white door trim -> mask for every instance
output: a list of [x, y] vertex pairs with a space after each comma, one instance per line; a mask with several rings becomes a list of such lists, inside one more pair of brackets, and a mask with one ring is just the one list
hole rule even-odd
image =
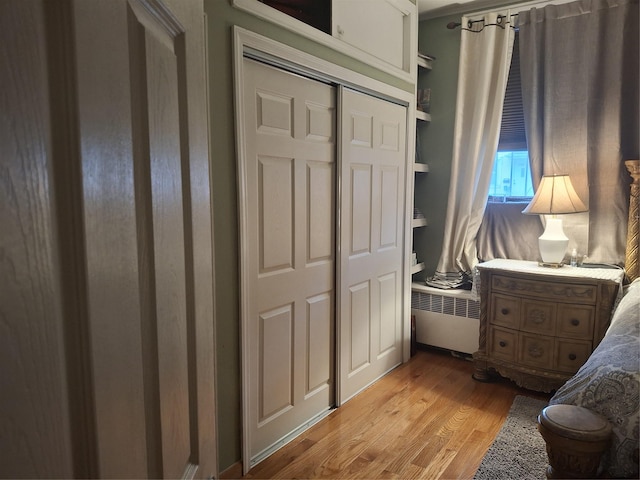
[[[250, 430], [247, 420], [250, 406], [248, 397], [249, 367], [242, 353], [249, 348], [247, 331], [249, 304], [252, 294], [248, 280], [246, 259], [248, 252], [248, 212], [242, 200], [248, 194], [243, 160], [246, 154], [244, 132], [244, 102], [242, 88], [244, 79], [243, 58], [247, 56], [317, 80], [347, 86], [355, 90], [407, 106], [407, 163], [405, 182], [404, 249], [406, 253], [404, 262], [403, 288], [404, 292], [402, 309], [403, 323], [402, 341], [403, 362], [410, 358], [410, 301], [411, 289], [410, 266], [411, 236], [408, 230], [411, 224], [413, 199], [413, 168], [409, 168], [415, 157], [415, 94], [387, 84], [311, 55], [240, 27], [233, 26], [234, 92], [238, 198], [238, 214], [240, 270], [239, 280], [240, 296], [240, 327], [242, 387], [242, 438], [243, 472], [247, 472], [250, 467]], [[340, 318], [336, 314], [336, 343], [340, 344], [339, 330]], [[340, 358], [336, 357], [336, 376], [339, 370]], [[336, 292], [339, 292], [340, 279], [336, 278]], [[336, 390], [336, 399], [340, 397], [340, 392]], [[336, 377], [336, 389], [340, 383]], [[336, 234], [339, 239], [339, 224]], [[339, 249], [335, 257], [339, 259]], [[341, 351], [336, 347], [336, 355]]]

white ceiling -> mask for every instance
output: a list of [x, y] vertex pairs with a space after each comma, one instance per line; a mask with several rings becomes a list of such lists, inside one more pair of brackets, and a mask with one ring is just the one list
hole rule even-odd
[[417, 0], [418, 11], [420, 18], [432, 18], [457, 13], [466, 13], [494, 7], [502, 5], [511, 5], [523, 2], [527, 0], [459, 0], [455, 1], [441, 0]]
[[423, 14], [431, 11], [445, 7], [450, 7], [459, 6], [463, 4], [467, 4], [480, 1], [478, 0], [459, 0], [455, 2], [452, 2], [448, 0], [417, 0], [418, 10], [419, 14]]

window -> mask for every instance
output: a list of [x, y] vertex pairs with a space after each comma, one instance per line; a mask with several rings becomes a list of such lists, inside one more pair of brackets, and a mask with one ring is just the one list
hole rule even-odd
[[498, 149], [494, 162], [489, 193], [489, 202], [529, 201], [533, 196], [534, 192], [531, 179], [531, 175], [524, 124], [520, 73], [519, 36], [516, 30], [513, 51], [503, 108], [501, 128]]
[[529, 201], [533, 196], [534, 192], [531, 177], [528, 153], [525, 149], [525, 151], [498, 151], [495, 158], [494, 162], [489, 193], [489, 201], [495, 202], [514, 201]]

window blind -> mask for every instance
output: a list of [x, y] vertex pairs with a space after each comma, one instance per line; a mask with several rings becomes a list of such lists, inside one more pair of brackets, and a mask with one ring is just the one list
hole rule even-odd
[[520, 67], [519, 42], [519, 34], [516, 30], [511, 62], [503, 107], [501, 127], [498, 147], [498, 151], [512, 151], [527, 150], [527, 146], [524, 122], [524, 117], [522, 99]]

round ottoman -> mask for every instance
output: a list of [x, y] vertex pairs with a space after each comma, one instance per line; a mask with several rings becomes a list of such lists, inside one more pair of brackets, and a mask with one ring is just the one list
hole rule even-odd
[[545, 407], [538, 417], [538, 429], [546, 443], [549, 463], [546, 474], [549, 479], [568, 478], [596, 478], [602, 455], [608, 448], [612, 431], [609, 422], [601, 416], [585, 408], [572, 405], [553, 405]]

